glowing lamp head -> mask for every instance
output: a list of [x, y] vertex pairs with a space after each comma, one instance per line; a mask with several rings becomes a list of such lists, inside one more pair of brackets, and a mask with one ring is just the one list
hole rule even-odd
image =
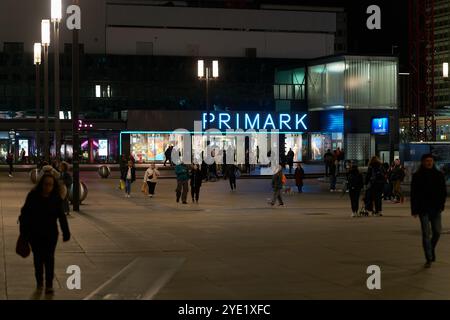
[[203, 78], [205, 76], [204, 65], [204, 60], [198, 60], [198, 76], [199, 78]]
[[34, 64], [37, 65], [41, 64], [41, 43], [34, 43]]
[[51, 18], [52, 22], [60, 22], [62, 18], [62, 5], [61, 0], [51, 0]]
[[219, 76], [219, 64], [217, 60], [214, 60], [212, 63], [212, 72], [213, 70], [212, 74], [213, 78], [218, 78]]
[[43, 19], [41, 23], [41, 40], [42, 46], [46, 46], [50, 45], [50, 20], [46, 19]]

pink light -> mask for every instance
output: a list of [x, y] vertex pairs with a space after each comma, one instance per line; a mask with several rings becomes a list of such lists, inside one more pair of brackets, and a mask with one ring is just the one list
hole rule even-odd
[[88, 143], [88, 140], [84, 141], [81, 145], [81, 147], [86, 147]]
[[90, 125], [91, 129], [93, 126], [91, 123]]
[[87, 124], [85, 124], [84, 127], [87, 127]]

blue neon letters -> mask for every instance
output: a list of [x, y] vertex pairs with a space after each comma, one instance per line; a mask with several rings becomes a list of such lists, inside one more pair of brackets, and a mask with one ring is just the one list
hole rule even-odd
[[242, 129], [247, 130], [251, 129], [258, 130], [269, 130], [292, 131], [304, 132], [308, 130], [306, 123], [307, 113], [296, 114], [282, 113], [278, 114], [264, 113], [242, 113], [244, 114], [237, 113], [219, 112], [221, 113], [210, 112], [208, 118], [208, 113], [202, 113], [202, 128], [206, 129], [208, 123], [208, 128], [216, 128], [220, 130], [233, 129]]

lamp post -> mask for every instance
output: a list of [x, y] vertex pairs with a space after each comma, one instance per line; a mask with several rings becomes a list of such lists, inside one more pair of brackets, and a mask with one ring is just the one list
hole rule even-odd
[[35, 143], [36, 145], [36, 155], [37, 161], [40, 157], [40, 148], [39, 125], [39, 120], [40, 114], [39, 116], [40, 102], [40, 74], [41, 54], [42, 48], [40, 43], [34, 43], [34, 62], [36, 74], [35, 77], [36, 80], [35, 87], [36, 121]]
[[49, 145], [50, 141], [49, 140], [49, 121], [48, 117], [49, 107], [48, 81], [48, 50], [50, 43], [50, 20], [44, 19], [41, 23], [41, 38], [42, 36], [41, 42], [44, 49], [44, 132], [45, 130], [44, 137], [44, 157], [47, 162], [49, 161], [49, 149], [50, 151]]
[[[206, 106], [207, 116], [206, 125], [206, 129], [209, 129], [210, 114], [209, 95], [209, 83], [210, 79], [217, 79], [219, 76], [219, 65], [217, 60], [213, 60], [212, 63], [212, 67], [205, 66], [205, 61], [203, 60], [198, 60], [198, 69], [197, 73], [199, 80], [204, 80], [206, 84]], [[211, 72], [211, 68], [212, 70], [212, 75]]]
[[[74, 28], [72, 32], [72, 125], [73, 159], [73, 207], [73, 211], [79, 212], [80, 199], [79, 166], [79, 156], [80, 148], [78, 128], [79, 106], [80, 99], [79, 98], [79, 32], [77, 28]], [[73, 0], [73, 5], [79, 5], [79, 0]]]
[[62, 16], [62, 7], [61, 0], [51, 0], [51, 21], [53, 22], [54, 46], [54, 88], [55, 120], [55, 148], [56, 158], [60, 160], [60, 145], [61, 141], [60, 122], [59, 116], [60, 104], [60, 74], [59, 51], [59, 27]]

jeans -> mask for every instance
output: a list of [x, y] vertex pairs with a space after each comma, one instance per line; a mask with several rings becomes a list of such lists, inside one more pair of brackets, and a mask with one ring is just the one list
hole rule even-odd
[[147, 181], [148, 189], [148, 191], [150, 195], [154, 195], [155, 192], [156, 182]]
[[420, 219], [422, 232], [422, 242], [426, 260], [430, 261], [434, 260], [435, 254], [435, 249], [441, 234], [442, 227], [441, 218], [441, 212], [433, 214], [429, 214], [419, 215]]
[[189, 190], [188, 187], [188, 180], [185, 181], [177, 180], [176, 197], [178, 203], [180, 199], [181, 196], [182, 202], [187, 202], [187, 195]]
[[350, 190], [349, 192], [349, 196], [350, 196], [352, 212], [358, 212], [359, 206], [360, 190]]
[[235, 190], [236, 188], [236, 178], [235, 176], [233, 177], [230, 176], [229, 178], [229, 182], [231, 189], [231, 190]]
[[13, 173], [13, 165], [11, 162], [9, 165], [9, 174], [12, 175]]
[[55, 253], [56, 246], [57, 242], [57, 238], [53, 239], [42, 239], [38, 238], [36, 239], [30, 239], [30, 243], [33, 254], [33, 258], [35, 270], [35, 275], [36, 281], [38, 286], [42, 286], [44, 282], [44, 268], [45, 270], [45, 283], [47, 288], [52, 288], [54, 275]]
[[281, 205], [283, 204], [283, 200], [281, 196], [282, 189], [275, 189], [273, 193], [273, 195], [271, 203], [273, 206], [278, 198], [278, 200], [279, 204]]
[[303, 190], [303, 185], [297, 185], [298, 191], [300, 193], [304, 192], [303, 191], [302, 188]]
[[128, 196], [131, 192], [131, 187], [132, 181], [130, 179], [126, 179], [125, 184], [125, 191], [127, 195], [128, 193]]
[[199, 202], [198, 201], [199, 199], [200, 187], [200, 186], [191, 186], [191, 194], [193, 203], [195, 201]]
[[330, 189], [332, 190], [336, 190], [336, 188], [337, 176], [334, 174], [332, 174], [330, 180]]

